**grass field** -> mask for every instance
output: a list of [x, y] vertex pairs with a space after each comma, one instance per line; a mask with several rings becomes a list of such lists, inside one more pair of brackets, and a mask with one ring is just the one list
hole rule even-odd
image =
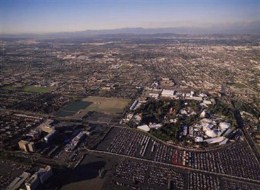
[[2, 88], [2, 89], [9, 90], [16, 90], [17, 88], [13, 86], [5, 86], [3, 87]]
[[57, 116], [63, 117], [75, 115], [74, 114], [81, 110], [85, 110], [89, 105], [90, 103], [83, 101], [77, 101], [73, 102], [65, 106], [57, 112]]
[[22, 90], [26, 92], [41, 93], [45, 93], [50, 92], [50, 89], [47, 87], [41, 87], [29, 86], [25, 86]]
[[82, 100], [91, 103], [85, 110], [88, 111], [93, 111], [105, 113], [112, 114], [122, 113], [124, 109], [128, 104], [130, 101], [130, 99], [118, 98], [112, 98], [93, 96], [91, 96], [84, 99]]

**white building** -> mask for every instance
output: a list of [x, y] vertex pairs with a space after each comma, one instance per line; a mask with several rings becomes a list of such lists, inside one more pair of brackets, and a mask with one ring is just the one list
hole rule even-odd
[[138, 104], [138, 100], [135, 100], [131, 106], [130, 109], [131, 111], [135, 109], [136, 105]]
[[189, 97], [191, 96], [186, 96], [185, 99], [191, 100], [202, 101], [204, 99], [201, 97], [195, 96]]
[[162, 97], [171, 98], [175, 97], [174, 96], [174, 90], [169, 90], [163, 89], [162, 93], [161, 94]]
[[207, 111], [203, 110], [200, 115], [200, 118], [205, 118], [206, 116], [206, 112]]
[[142, 126], [138, 126], [137, 128], [143, 131], [148, 132], [150, 131], [150, 129], [148, 125], [140, 125]]
[[220, 122], [219, 125], [220, 129], [222, 132], [229, 128], [230, 128], [231, 124], [226, 122]]
[[220, 143], [226, 139], [226, 138], [221, 136], [221, 137], [212, 138], [204, 140], [206, 142], [209, 144]]
[[218, 136], [218, 134], [216, 130], [207, 129], [205, 132], [205, 134], [209, 137], [213, 138]]
[[210, 105], [212, 104], [212, 102], [208, 100], [203, 100], [203, 104]]
[[195, 142], [203, 142], [203, 138], [201, 137], [195, 137]]
[[150, 129], [155, 128], [153, 129], [158, 129], [162, 127], [162, 124], [150, 124], [149, 127]]
[[158, 99], [159, 95], [158, 93], [149, 93], [149, 97], [156, 99]]

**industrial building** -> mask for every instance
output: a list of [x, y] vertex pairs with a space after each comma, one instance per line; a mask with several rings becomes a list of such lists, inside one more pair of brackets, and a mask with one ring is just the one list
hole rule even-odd
[[56, 130], [52, 129], [52, 130], [49, 134], [44, 137], [44, 140], [47, 144], [51, 142], [56, 136]]
[[52, 170], [50, 166], [46, 166], [45, 168], [41, 168], [35, 173], [34, 173], [31, 177], [25, 184], [27, 190], [34, 190], [38, 188], [39, 186], [40, 185], [45, 183], [53, 174]]
[[30, 177], [31, 174], [27, 172], [23, 172], [19, 177], [17, 177], [7, 186], [7, 190], [16, 190], [20, 189], [20, 188], [24, 183], [26, 179]]
[[20, 149], [26, 152], [29, 152], [29, 147], [28, 146], [29, 142], [25, 140], [20, 140], [18, 143]]
[[47, 133], [50, 133], [53, 129], [52, 125], [54, 121], [50, 119], [47, 119], [47, 120], [38, 126], [38, 130], [39, 128], [42, 132], [43, 131]]
[[[40, 124], [37, 128], [32, 130], [21, 139], [18, 143], [19, 148], [24, 151], [27, 152], [35, 152], [37, 148], [40, 143], [42, 136], [44, 141], [47, 144], [51, 143], [57, 135], [57, 131], [54, 129], [56, 128], [50, 125], [53, 123], [53, 120], [47, 119], [44, 123]], [[46, 134], [45, 138], [44, 136], [43, 138], [43, 134]]]
[[27, 190], [33, 190], [38, 189], [36, 188], [40, 185], [40, 181], [37, 175], [38, 174], [33, 174], [30, 178], [25, 184]]
[[65, 146], [65, 148], [64, 148], [66, 152], [69, 152], [74, 150], [83, 139], [84, 138], [86, 137], [86, 133], [82, 131], [79, 133], [78, 134], [78, 135], [72, 139], [70, 143]]

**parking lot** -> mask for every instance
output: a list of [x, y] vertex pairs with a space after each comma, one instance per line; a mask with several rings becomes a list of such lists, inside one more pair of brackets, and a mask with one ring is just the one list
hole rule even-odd
[[124, 188], [135, 189], [155, 189], [153, 190], [160, 189], [187, 189], [187, 177], [186, 173], [174, 170], [175, 169], [167, 167], [160, 165], [152, 165], [147, 162], [128, 160], [124, 160], [119, 163], [115, 169], [114, 175], [112, 178], [113, 183], [118, 187]]
[[207, 171], [224, 174], [251, 179], [258, 180], [260, 179], [260, 168], [256, 159], [245, 141], [239, 141], [232, 144], [232, 146], [222, 147], [224, 148], [208, 151], [193, 151], [175, 148], [172, 146], [164, 144], [141, 132], [124, 128], [112, 128], [102, 142], [97, 146], [97, 150], [105, 151], [117, 154], [120, 154], [133, 157], [142, 158], [159, 162], [182, 166]]

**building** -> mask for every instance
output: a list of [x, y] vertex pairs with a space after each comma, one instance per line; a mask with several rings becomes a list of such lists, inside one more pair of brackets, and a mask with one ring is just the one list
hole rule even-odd
[[221, 137], [212, 138], [204, 140], [206, 142], [209, 144], [221, 143], [222, 141], [225, 142], [224, 140], [227, 138], [221, 136]]
[[44, 168], [40, 168], [38, 172], [37, 173], [38, 176], [40, 180], [41, 184], [44, 184], [46, 180], [47, 181], [53, 174], [51, 167], [52, 166], [48, 166], [48, 165]]
[[213, 138], [218, 136], [218, 132], [216, 130], [206, 129], [205, 132], [205, 134], [209, 137]]
[[232, 133], [234, 129], [230, 128], [226, 130], [222, 135], [222, 136], [227, 137]]
[[28, 144], [28, 148], [30, 152], [35, 152], [36, 151], [35, 144], [34, 142], [29, 142]]
[[154, 123], [156, 124], [151, 124], [150, 123], [149, 128], [154, 129], [158, 129], [162, 127], [162, 124], [159, 123], [159, 124]]
[[191, 96], [193, 97], [189, 96], [186, 96], [185, 99], [191, 100], [202, 101], [204, 99], [202, 97], [196, 96]]
[[159, 98], [159, 94], [157, 93], [149, 93], [149, 97], [151, 98], [158, 99]]
[[28, 146], [29, 142], [25, 140], [20, 140], [18, 143], [20, 149], [26, 152], [29, 152], [29, 147]]
[[38, 140], [40, 138], [41, 132], [37, 130], [32, 130], [27, 134], [25, 135], [35, 140]]
[[183, 133], [183, 135], [186, 136], [188, 135], [188, 126], [184, 126], [182, 127]]
[[50, 132], [54, 129], [53, 128], [51, 125], [54, 121], [50, 119], [47, 119], [46, 121], [41, 124], [40, 124], [38, 128], [42, 131], [49, 133], [52, 133]]
[[222, 132], [229, 128], [230, 128], [231, 124], [226, 122], [221, 122], [220, 121], [219, 126]]
[[195, 142], [203, 142], [203, 138], [201, 137], [195, 137]]
[[138, 126], [137, 129], [139, 129], [143, 131], [148, 132], [150, 131], [150, 129], [148, 125], [140, 125], [142, 126]]
[[207, 114], [208, 113], [204, 110], [203, 110], [200, 115], [200, 118], [205, 118]]
[[160, 85], [162, 88], [169, 88], [174, 86], [175, 84], [172, 80], [166, 77], [162, 77], [164, 78], [161, 78]]
[[227, 143], [229, 139], [227, 138], [226, 138], [221, 142], [220, 141], [219, 145], [223, 145]]
[[23, 172], [19, 177], [17, 177], [7, 186], [7, 190], [16, 190], [20, 189], [20, 188], [24, 183], [26, 179], [30, 177], [31, 174], [27, 172]]
[[161, 93], [161, 97], [170, 98], [174, 98], [174, 90], [169, 90], [163, 89], [163, 91]]
[[86, 137], [86, 133], [82, 131], [78, 134], [77, 135], [77, 136], [72, 139], [70, 143], [66, 145], [64, 149], [65, 149], [65, 151], [69, 152], [74, 150], [83, 139], [84, 138]]
[[51, 168], [52, 167], [47, 165], [45, 168], [41, 168], [35, 173], [31, 176], [31, 177], [25, 184], [27, 190], [34, 190], [38, 188], [39, 186], [40, 185], [45, 183], [53, 174], [53, 173]]
[[138, 100], [135, 100], [131, 106], [130, 109], [131, 111], [135, 109], [136, 105], [138, 104]]
[[37, 173], [36, 173], [31, 176], [31, 177], [25, 184], [27, 190], [36, 190], [39, 185], [40, 185], [40, 181], [38, 177]]
[[203, 100], [203, 104], [210, 105], [212, 104], [212, 102], [208, 100]]
[[50, 143], [56, 136], [56, 130], [52, 130], [49, 134], [44, 137], [44, 141], [47, 143]]

